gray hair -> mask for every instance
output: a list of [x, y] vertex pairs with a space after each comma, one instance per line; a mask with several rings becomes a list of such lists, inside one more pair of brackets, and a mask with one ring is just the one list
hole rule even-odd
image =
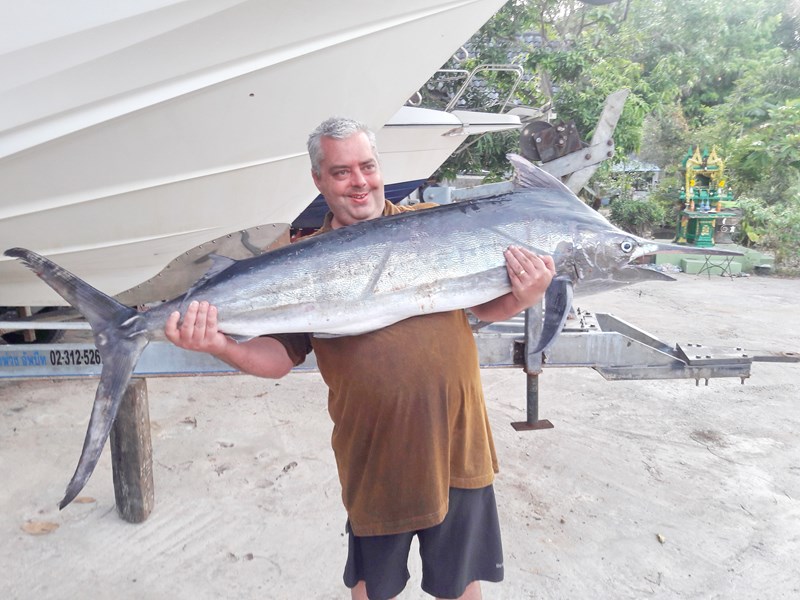
[[308, 137], [307, 146], [313, 172], [317, 175], [321, 175], [321, 164], [323, 157], [321, 138], [326, 137], [340, 140], [348, 138], [360, 132], [365, 133], [375, 156], [378, 160], [378, 154], [375, 134], [364, 124], [353, 119], [342, 117], [332, 117], [322, 122]]

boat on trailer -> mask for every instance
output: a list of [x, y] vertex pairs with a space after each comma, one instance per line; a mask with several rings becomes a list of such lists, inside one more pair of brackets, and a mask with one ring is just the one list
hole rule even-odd
[[[454, 113], [437, 114], [438, 125], [424, 124], [422, 109], [398, 108], [503, 4], [502, 0], [409, 0], [401, 4], [352, 0], [334, 5], [301, 0], [290, 3], [274, 0], [155, 0], [104, 4], [102, 10], [88, 0], [45, 0], [35, 3], [8, 3], [0, 30], [0, 190], [0, 238], [4, 247], [24, 246], [51, 257], [110, 295], [117, 295], [157, 276], [170, 262], [200, 246], [262, 224], [291, 223], [316, 196], [305, 149], [306, 136], [323, 118], [338, 114], [360, 119], [379, 132], [388, 183], [411, 182], [428, 176], [449, 155], [448, 148], [473, 125]], [[64, 301], [14, 261], [0, 256], [0, 306], [60, 306]], [[408, 158], [419, 151], [420, 163]]]

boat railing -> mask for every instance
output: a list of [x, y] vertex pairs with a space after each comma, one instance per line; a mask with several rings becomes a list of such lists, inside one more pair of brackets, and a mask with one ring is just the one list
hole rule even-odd
[[[491, 108], [499, 106], [499, 113], [505, 113], [512, 104], [512, 99], [525, 75], [523, 66], [512, 64], [482, 64], [471, 70], [461, 69], [439, 69], [429, 80], [422, 89], [416, 92], [407, 103], [412, 106], [422, 106], [426, 104], [437, 104], [436, 108], [442, 109], [447, 112], [459, 109], [486, 111]], [[512, 78], [507, 87], [492, 84], [487, 75], [496, 75], [503, 73], [509, 74]], [[470, 91], [481, 90], [478, 101], [468, 98]]]
[[485, 64], [477, 67], [471, 72], [460, 88], [445, 109], [448, 113], [455, 109], [470, 86], [482, 72], [487, 71], [493, 73], [497, 73], [506, 72], [515, 75], [513, 82], [504, 100], [499, 112], [503, 113], [506, 109], [524, 75], [524, 70], [520, 65], [506, 64]]

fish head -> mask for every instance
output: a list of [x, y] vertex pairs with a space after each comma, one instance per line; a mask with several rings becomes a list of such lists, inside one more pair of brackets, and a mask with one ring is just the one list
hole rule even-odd
[[562, 181], [517, 154], [507, 154], [508, 158], [515, 170], [516, 194], [526, 194], [526, 203], [533, 207], [536, 216], [529, 219], [538, 231], [537, 244], [532, 244], [532, 248], [544, 249], [553, 256], [559, 277], [571, 279], [576, 293], [590, 294], [649, 280], [673, 280], [675, 279], [643, 263], [645, 257], [662, 253], [672, 253], [726, 256], [738, 256], [741, 252], [717, 248], [703, 248], [658, 242], [639, 237], [618, 228], [576, 196]]
[[578, 231], [572, 254], [572, 264], [575, 272], [573, 279], [576, 284], [576, 292], [583, 294], [596, 293], [650, 280], [672, 281], [674, 278], [653, 268], [645, 259], [656, 254], [671, 253], [730, 256], [740, 256], [741, 252], [714, 248], [701, 248], [654, 241], [639, 237], [619, 229], [609, 224], [608, 228], [600, 229], [589, 227]]
[[576, 292], [580, 294], [590, 294], [613, 289], [648, 279], [673, 279], [659, 272], [633, 262], [651, 252], [651, 245], [648, 241], [614, 228], [600, 232], [592, 227], [576, 232], [570, 260], [574, 273], [570, 274], [576, 287]]

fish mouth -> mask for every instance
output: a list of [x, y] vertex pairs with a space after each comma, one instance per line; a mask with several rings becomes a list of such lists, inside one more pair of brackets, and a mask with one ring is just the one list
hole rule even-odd
[[685, 254], [709, 256], [744, 256], [740, 251], [715, 248], [706, 248], [669, 243], [662, 243], [636, 237], [638, 244], [631, 255], [630, 262], [621, 269], [615, 276], [615, 280], [623, 281], [628, 284], [651, 280], [674, 281], [675, 278], [647, 265], [630, 264], [641, 257], [659, 254]]
[[577, 288], [579, 292], [586, 295], [604, 292], [648, 281], [675, 281], [675, 278], [652, 267], [639, 265], [626, 264], [626, 265], [606, 271], [603, 276], [595, 279], [579, 279]]
[[715, 248], [704, 248], [693, 246], [687, 246], [670, 243], [661, 243], [643, 239], [637, 238], [639, 243], [637, 248], [635, 248], [631, 256], [631, 261], [643, 256], [672, 253], [723, 256], [743, 256], [743, 253], [738, 251]]
[[655, 280], [660, 281], [675, 281], [675, 278], [652, 267], [641, 265], [626, 265], [614, 279], [615, 280], [629, 284], [638, 283], [638, 282]]

